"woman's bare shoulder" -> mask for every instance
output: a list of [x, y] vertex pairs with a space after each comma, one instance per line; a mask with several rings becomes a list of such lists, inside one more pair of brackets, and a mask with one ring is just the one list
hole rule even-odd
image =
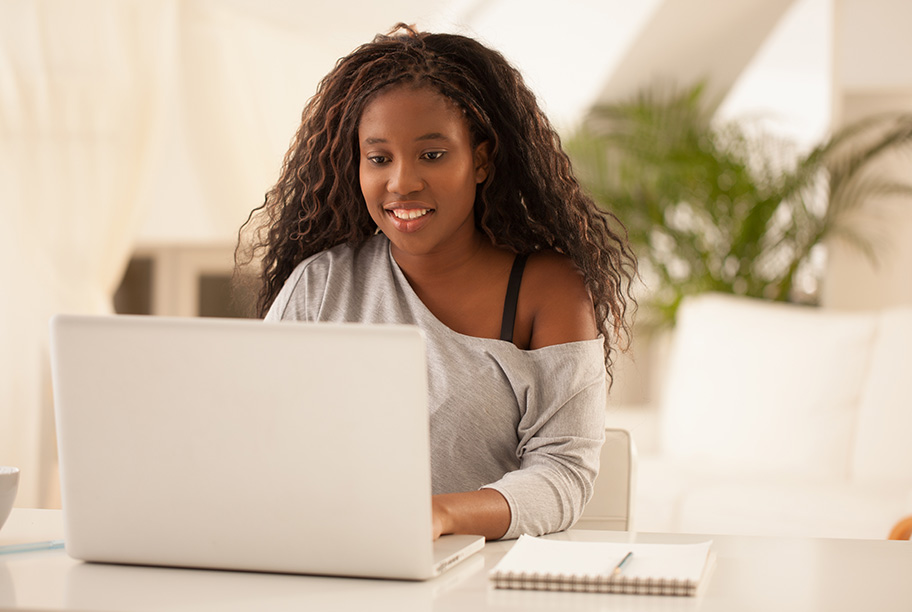
[[521, 292], [521, 303], [524, 299], [531, 319], [531, 337], [529, 345], [532, 349], [563, 343], [595, 339], [598, 335], [592, 299], [586, 287], [584, 276], [569, 257], [553, 251], [541, 251], [530, 255], [526, 265]]

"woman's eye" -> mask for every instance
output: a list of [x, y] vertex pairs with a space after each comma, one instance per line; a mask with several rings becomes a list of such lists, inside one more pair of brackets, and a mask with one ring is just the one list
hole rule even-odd
[[423, 157], [428, 160], [433, 161], [439, 159], [444, 155], [444, 151], [431, 151], [424, 153]]
[[373, 156], [368, 156], [368, 160], [374, 164], [380, 165], [387, 162], [388, 160], [387, 156], [377, 155], [371, 155]]

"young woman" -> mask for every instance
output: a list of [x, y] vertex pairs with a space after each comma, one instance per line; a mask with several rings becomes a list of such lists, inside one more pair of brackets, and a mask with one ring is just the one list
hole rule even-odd
[[375, 38], [338, 62], [306, 106], [279, 180], [244, 228], [254, 228], [251, 255], [263, 257], [259, 311], [268, 320], [290, 320], [414, 324], [424, 329], [427, 339], [435, 538], [446, 533], [482, 534], [489, 539], [559, 531], [574, 524], [591, 495], [603, 436], [606, 381], [616, 343], [628, 333], [629, 284], [637, 269], [620, 223], [582, 193], [554, 131], [519, 74], [500, 54], [464, 36], [420, 33], [401, 24], [392, 34]]

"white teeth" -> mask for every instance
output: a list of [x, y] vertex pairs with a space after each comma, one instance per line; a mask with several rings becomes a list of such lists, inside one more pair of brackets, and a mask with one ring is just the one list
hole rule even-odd
[[403, 220], [412, 220], [426, 215], [429, 211], [429, 209], [394, 209], [390, 211], [396, 218]]

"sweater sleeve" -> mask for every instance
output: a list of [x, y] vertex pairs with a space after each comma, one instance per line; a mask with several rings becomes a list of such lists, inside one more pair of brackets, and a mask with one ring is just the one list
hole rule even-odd
[[318, 319], [319, 313], [328, 284], [328, 267], [326, 263], [327, 258], [325, 252], [313, 256], [301, 262], [293, 271], [272, 303], [264, 318], [265, 321], [279, 321], [283, 320], [306, 321], [313, 321]]
[[599, 457], [604, 437], [604, 411], [606, 395], [606, 378], [600, 349], [595, 355], [591, 349], [601, 343], [589, 343], [578, 351], [555, 350], [556, 355], [547, 353], [530, 368], [528, 379], [519, 385], [518, 396], [525, 396], [525, 407], [517, 428], [519, 469], [509, 472], [497, 481], [486, 486], [502, 493], [511, 507], [511, 524], [504, 538], [515, 538], [522, 534], [539, 535], [568, 529], [577, 521], [591, 496], [599, 465]]

